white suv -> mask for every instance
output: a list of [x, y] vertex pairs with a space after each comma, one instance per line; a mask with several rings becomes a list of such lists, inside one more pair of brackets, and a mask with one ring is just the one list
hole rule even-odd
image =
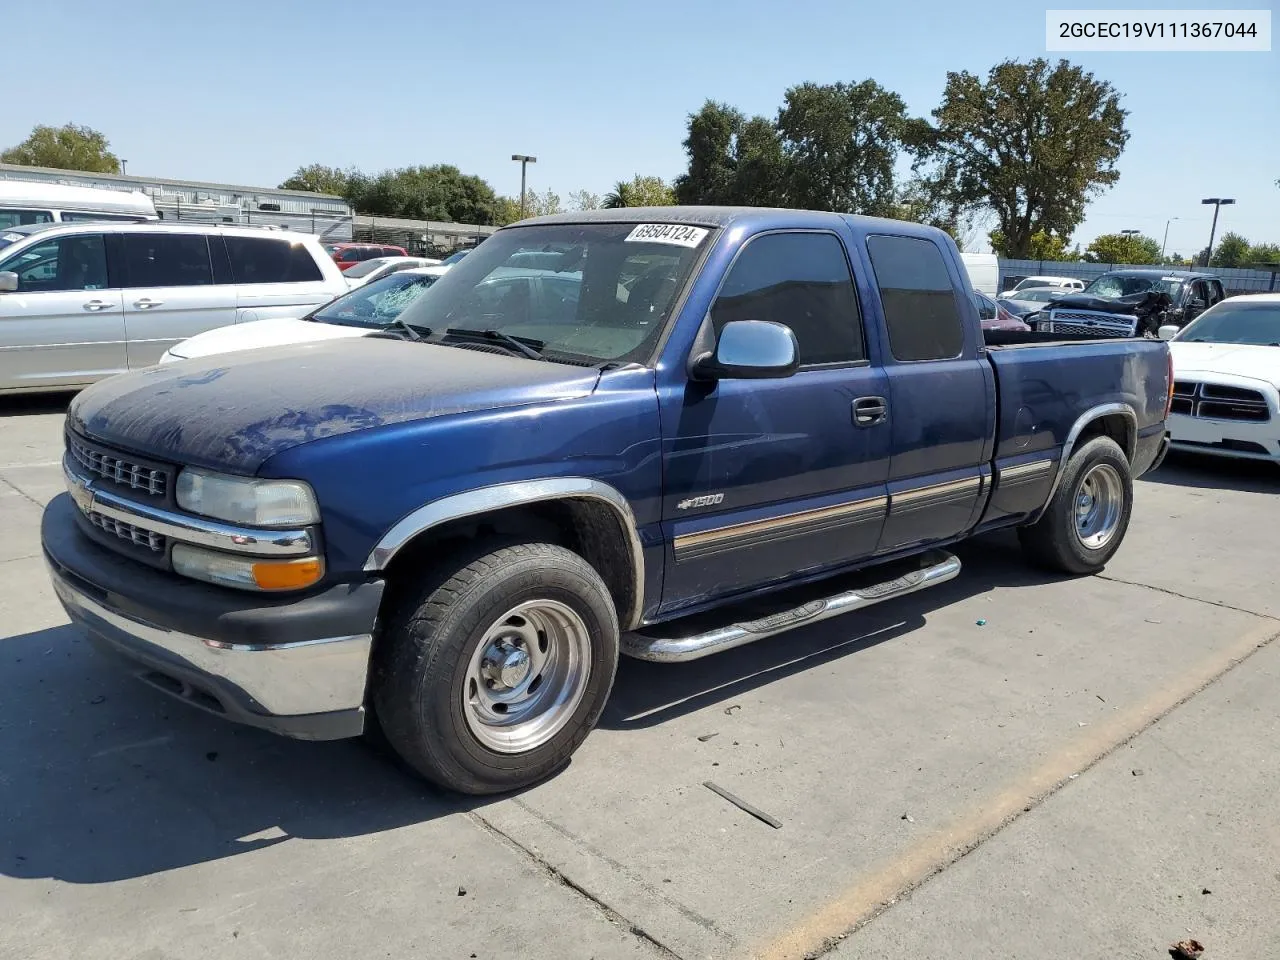
[[53, 224], [0, 229], [0, 393], [75, 389], [113, 374], [155, 364], [171, 345], [207, 330], [235, 323], [297, 315], [303, 309], [327, 302], [349, 289], [340, 271], [315, 236], [258, 229], [153, 222]]

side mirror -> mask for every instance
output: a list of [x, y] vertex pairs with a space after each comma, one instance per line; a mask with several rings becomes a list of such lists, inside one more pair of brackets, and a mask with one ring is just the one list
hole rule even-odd
[[17, 273], [9, 271], [4, 271], [0, 273], [0, 292], [16, 292], [19, 288], [19, 277]]
[[1159, 326], [1158, 333], [1158, 339], [1168, 341], [1173, 339], [1180, 329], [1177, 325], [1169, 324]]
[[788, 326], [769, 321], [742, 320], [727, 323], [721, 331], [713, 352], [701, 355], [694, 361], [693, 372], [700, 380], [789, 378], [798, 368], [798, 344], [794, 334]]

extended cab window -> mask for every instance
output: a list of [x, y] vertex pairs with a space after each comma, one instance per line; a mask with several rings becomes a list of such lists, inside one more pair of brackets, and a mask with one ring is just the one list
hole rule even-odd
[[105, 289], [109, 286], [104, 238], [101, 234], [62, 237], [44, 241], [6, 258], [0, 258], [0, 271], [15, 272], [18, 277], [18, 291], [27, 293]]
[[956, 295], [945, 261], [939, 248], [929, 240], [908, 237], [870, 236], [867, 243], [883, 308], [892, 355], [899, 361], [921, 361], [957, 358], [963, 349], [963, 328]]
[[751, 240], [735, 261], [710, 312], [717, 335], [727, 322], [741, 320], [773, 321], [790, 327], [797, 338], [801, 366], [853, 362], [865, 359], [859, 311], [849, 267], [839, 238], [827, 233], [780, 233], [761, 236]]
[[124, 248], [128, 274], [128, 286], [136, 288], [212, 285], [213, 279], [207, 239], [205, 235], [175, 234], [132, 234], [124, 234]]
[[322, 281], [323, 274], [309, 251], [303, 244], [275, 238], [226, 236], [225, 242], [235, 283], [242, 284], [286, 283]]
[[53, 222], [52, 212], [43, 210], [17, 209], [0, 209], [0, 230], [17, 226]]

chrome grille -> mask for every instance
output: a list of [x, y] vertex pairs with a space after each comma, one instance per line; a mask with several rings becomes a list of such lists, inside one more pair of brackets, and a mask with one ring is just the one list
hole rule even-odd
[[1175, 386], [1175, 396], [1173, 412], [1202, 419], [1265, 423], [1271, 421], [1271, 412], [1265, 396], [1259, 391], [1253, 389], [1191, 381], [1176, 381]]
[[1091, 336], [1101, 338], [1127, 338], [1133, 335], [1131, 331], [1117, 326], [1092, 326], [1056, 320], [1049, 323], [1047, 332]]
[[1049, 311], [1048, 323], [1043, 328], [1050, 332], [1100, 337], [1132, 337], [1136, 330], [1136, 318], [1128, 318], [1084, 311], [1060, 310]]
[[77, 463], [92, 474], [135, 490], [139, 490], [153, 496], [163, 497], [167, 489], [167, 476], [164, 470], [148, 467], [107, 451], [96, 449], [73, 435], [68, 433], [67, 443], [69, 451]]
[[166, 548], [166, 538], [162, 535], [96, 512], [91, 512], [87, 515], [90, 523], [99, 529], [137, 546], [144, 547], [158, 554], [163, 554]]

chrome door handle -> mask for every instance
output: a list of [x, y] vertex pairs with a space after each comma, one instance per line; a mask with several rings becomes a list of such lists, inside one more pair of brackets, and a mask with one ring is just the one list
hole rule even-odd
[[143, 309], [147, 309], [163, 305], [164, 301], [154, 300], [148, 298], [144, 298], [134, 302], [134, 306]]
[[852, 404], [853, 412], [853, 421], [856, 426], [863, 427], [875, 425], [883, 422], [887, 419], [888, 411], [887, 401], [883, 397], [874, 396], [857, 398]]
[[84, 309], [91, 311], [101, 311], [109, 308], [113, 305], [108, 302], [96, 299], [85, 302], [84, 305]]

